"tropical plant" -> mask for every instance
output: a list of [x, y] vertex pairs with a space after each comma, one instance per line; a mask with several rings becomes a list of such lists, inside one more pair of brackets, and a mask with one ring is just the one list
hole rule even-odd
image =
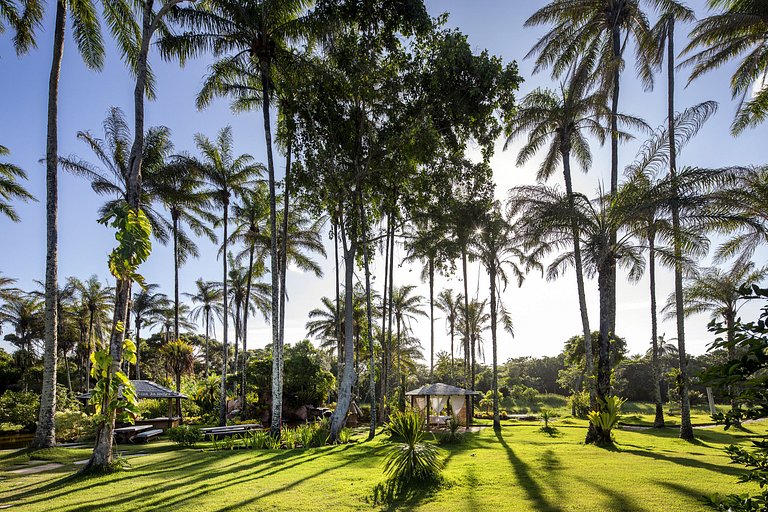
[[[9, 323], [13, 329], [13, 333], [5, 335], [4, 339], [19, 348], [20, 354], [19, 361], [23, 376], [33, 363], [33, 344], [43, 339], [43, 320], [42, 316], [44, 304], [39, 298], [22, 294], [9, 300], [0, 306], [0, 323]], [[28, 386], [27, 378], [23, 379], [23, 390], [27, 392]]]
[[588, 418], [591, 424], [600, 432], [603, 442], [612, 442], [612, 431], [618, 424], [621, 418], [621, 407], [626, 401], [618, 396], [607, 396], [604, 400], [600, 399], [600, 410], [593, 410], [588, 413]]
[[741, 133], [747, 128], [759, 125], [768, 115], [768, 90], [765, 79], [768, 68], [766, 61], [768, 57], [768, 7], [760, 0], [708, 0], [708, 6], [719, 11], [699, 21], [689, 35], [689, 44], [683, 51], [684, 55], [694, 53], [682, 63], [693, 67], [689, 82], [699, 78], [709, 72], [719, 68], [735, 58], [744, 55], [730, 79], [732, 96], [739, 99], [738, 111], [731, 127], [732, 134], [737, 135]]
[[212, 315], [221, 321], [223, 309], [220, 303], [223, 292], [216, 282], [206, 282], [202, 278], [198, 278], [195, 282], [197, 292], [193, 294], [186, 294], [196, 306], [190, 311], [190, 320], [197, 321], [202, 317], [204, 325], [205, 337], [205, 345], [204, 349], [205, 359], [205, 371], [204, 376], [208, 379], [209, 371], [209, 340]]
[[723, 261], [735, 256], [744, 259], [749, 259], [760, 245], [768, 244], [768, 214], [764, 206], [768, 200], [768, 167], [758, 167], [749, 169], [740, 169], [737, 178], [737, 183], [730, 187], [723, 188], [720, 192], [728, 210], [736, 212], [748, 221], [741, 224], [731, 231], [729, 239], [717, 248], [715, 261]]
[[199, 427], [188, 425], [179, 425], [181, 426], [171, 428], [167, 430], [168, 439], [182, 447], [193, 447], [204, 439], [204, 436]]
[[[19, 182], [19, 180], [27, 180], [27, 174], [19, 167], [10, 163], [2, 162], [0, 165], [0, 213], [6, 216], [11, 220], [18, 223], [20, 219], [11, 201], [15, 199], [26, 202], [35, 199]], [[11, 152], [4, 146], [0, 145], [0, 156], [6, 156]]]
[[443, 466], [440, 450], [435, 445], [424, 442], [424, 421], [418, 412], [410, 411], [397, 411], [392, 414], [386, 428], [387, 432], [394, 438], [403, 442], [391, 444], [384, 459], [384, 470], [390, 482], [400, 485], [405, 485], [412, 482], [434, 481], [438, 479]]
[[397, 367], [398, 371], [397, 380], [400, 383], [402, 399], [404, 400], [405, 387], [405, 375], [402, 370], [401, 363], [403, 348], [405, 344], [403, 338], [411, 331], [411, 322], [419, 317], [428, 317], [422, 308], [422, 296], [413, 294], [417, 287], [409, 284], [395, 288], [392, 297], [392, 311], [396, 326], [396, 332], [394, 352], [397, 354]]
[[[79, 300], [88, 312], [88, 330], [86, 362], [86, 389], [90, 389], [90, 355], [94, 350], [102, 349], [103, 339], [102, 329], [108, 321], [108, 315], [113, 303], [113, 289], [103, 285], [96, 275], [94, 275], [84, 282], [72, 277], [72, 284], [77, 291]], [[94, 328], [96, 332], [96, 337], [94, 337]]]
[[223, 305], [222, 314], [224, 359], [221, 378], [220, 416], [219, 421], [222, 426], [226, 423], [226, 384], [229, 347], [228, 338], [228, 302], [229, 298], [228, 285], [228, 231], [230, 203], [232, 196], [241, 196], [243, 191], [262, 171], [262, 166], [253, 163], [253, 157], [247, 154], [237, 156], [233, 155], [233, 143], [231, 126], [220, 130], [215, 142], [200, 134], [195, 135], [196, 144], [202, 155], [202, 160], [197, 163], [200, 167], [201, 177], [205, 184], [210, 202], [222, 210], [223, 246], [222, 252], [223, 270], [223, 288], [222, 293]]
[[[13, 42], [17, 55], [21, 55], [36, 47], [35, 31], [40, 25], [42, 18], [42, 3], [36, 0], [22, 0], [19, 5], [13, 0], [4, 0], [0, 9], [0, 34], [4, 33], [6, 29], [6, 24], [14, 31]], [[20, 6], [24, 9], [20, 12]]]
[[164, 294], [157, 292], [158, 285], [154, 284], [148, 284], [142, 289], [135, 293], [131, 302], [131, 309], [134, 315], [136, 340], [136, 358], [135, 373], [136, 379], [141, 380], [141, 374], [140, 365], [141, 361], [141, 328], [146, 324], [151, 324], [157, 316], [162, 310], [167, 308], [167, 298]]

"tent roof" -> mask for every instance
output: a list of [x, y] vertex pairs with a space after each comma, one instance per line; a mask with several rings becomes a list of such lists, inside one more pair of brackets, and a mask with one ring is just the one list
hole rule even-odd
[[428, 384], [416, 389], [406, 392], [406, 396], [451, 396], [474, 395], [479, 395], [479, 392], [473, 391], [442, 383], [436, 383], [434, 384]]
[[[136, 397], [139, 399], [150, 399], [189, 398], [185, 395], [160, 385], [152, 381], [144, 380], [131, 380], [132, 385], [133, 384], [136, 391]], [[89, 391], [78, 396], [79, 399], [88, 400], [91, 396], [91, 392]]]

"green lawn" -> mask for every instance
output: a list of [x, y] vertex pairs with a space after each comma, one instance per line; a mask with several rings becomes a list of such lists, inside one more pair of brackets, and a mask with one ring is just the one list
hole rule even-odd
[[742, 468], [731, 465], [722, 448], [732, 443], [749, 443], [749, 436], [766, 434], [768, 422], [750, 425], [749, 430], [725, 433], [722, 429], [697, 429], [698, 442], [688, 443], [677, 439], [675, 429], [616, 432], [616, 448], [608, 449], [582, 445], [585, 423], [564, 419], [557, 423], [561, 434], [553, 438], [538, 431], [538, 426], [508, 424], [499, 439], [490, 427], [467, 436], [464, 443], [446, 450], [445, 484], [435, 490], [419, 490], [397, 502], [377, 503], [375, 487], [383, 481], [381, 462], [388, 440], [380, 435], [374, 441], [308, 450], [255, 451], [249, 450], [214, 452], [207, 447], [183, 450], [163, 441], [126, 448], [125, 454], [144, 451], [147, 455], [130, 458], [131, 470], [99, 477], [71, 477], [77, 467], [72, 462], [88, 457], [88, 449], [57, 449], [31, 456], [65, 463], [64, 467], [48, 472], [23, 476], [9, 474], [6, 470], [29, 459], [30, 455], [0, 454], [0, 504], [15, 504], [10, 510], [37, 511], [177, 510], [192, 511], [229, 510], [330, 510], [389, 509], [447, 511], [461, 510], [610, 511], [699, 511], [706, 508], [700, 500], [701, 494], [751, 491], [751, 487], [736, 482]]

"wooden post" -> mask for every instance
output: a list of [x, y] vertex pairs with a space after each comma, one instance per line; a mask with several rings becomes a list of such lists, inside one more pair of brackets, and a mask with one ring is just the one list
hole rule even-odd
[[430, 405], [430, 397], [426, 395], [426, 429], [429, 430], [429, 425]]
[[716, 411], [714, 399], [712, 389], [711, 387], [706, 387], [706, 389], [708, 401], [710, 412], [711, 415], [715, 415]]

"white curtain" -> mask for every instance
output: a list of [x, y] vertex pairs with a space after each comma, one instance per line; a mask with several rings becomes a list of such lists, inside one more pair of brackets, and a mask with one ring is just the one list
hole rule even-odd
[[430, 401], [431, 413], [434, 415], [439, 415], [440, 411], [446, 406], [448, 400], [448, 396], [431, 396]]
[[451, 408], [454, 416], [457, 417], [465, 406], [465, 396], [450, 396], [450, 402]]
[[414, 402], [415, 406], [418, 411], [423, 412], [426, 408], [426, 397], [424, 396], [416, 396]]

